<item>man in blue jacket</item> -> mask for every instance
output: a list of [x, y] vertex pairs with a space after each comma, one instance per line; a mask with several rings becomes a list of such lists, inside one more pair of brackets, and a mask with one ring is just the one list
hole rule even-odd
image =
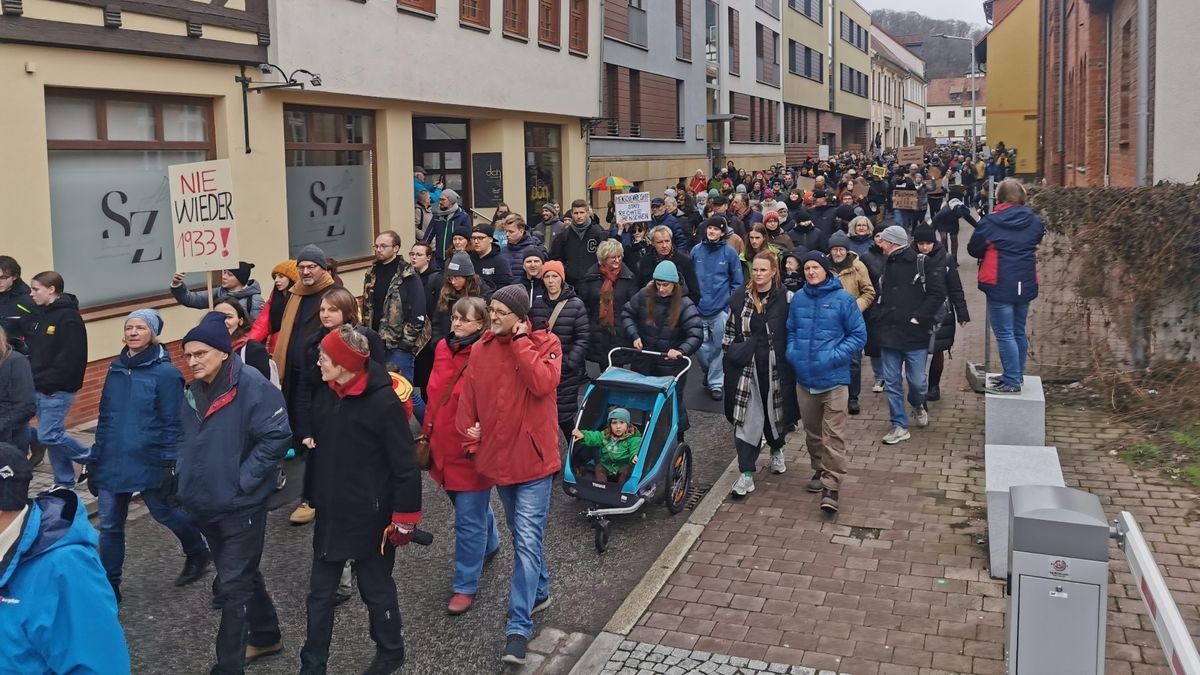
[[866, 327], [856, 301], [831, 273], [829, 260], [822, 253], [814, 251], [805, 255], [801, 263], [806, 284], [792, 298], [787, 325], [788, 339], [787, 358], [796, 376], [798, 403], [814, 474], [807, 485], [808, 492], [822, 492], [820, 509], [832, 513], [838, 511], [840, 487], [846, 472], [844, 429], [847, 421], [851, 358], [866, 344]]
[[987, 390], [992, 393], [1011, 394], [1021, 391], [1028, 347], [1028, 341], [1025, 330], [1029, 304], [1039, 293], [1036, 253], [1045, 232], [1045, 223], [1033, 210], [1025, 206], [1026, 190], [1016, 179], [1004, 179], [997, 188], [997, 204], [993, 212], [980, 221], [967, 245], [968, 254], [981, 260], [978, 275], [978, 287], [987, 297], [987, 313], [997, 342], [1003, 373], [999, 381], [988, 381]]
[[8, 443], [0, 443], [0, 672], [21, 675], [41, 675], [45, 673], [110, 673], [118, 675], [130, 673], [130, 661], [125, 638], [117, 617], [117, 604], [97, 554], [97, 535], [79, 498], [71, 490], [57, 489], [29, 501], [28, 492], [33, 473], [25, 452]]
[[706, 386], [713, 400], [722, 400], [724, 379], [722, 344], [725, 324], [728, 318], [731, 294], [745, 282], [738, 253], [725, 241], [731, 229], [726, 216], [716, 216], [704, 221], [705, 241], [693, 249], [692, 256], [696, 275], [700, 289], [700, 300], [698, 309], [704, 324], [702, 345], [696, 354], [702, 369], [706, 371]]
[[292, 433], [281, 392], [253, 368], [248, 368], [232, 353], [231, 341], [221, 313], [212, 311], [182, 339], [184, 361], [194, 378], [186, 388], [182, 410], [182, 437], [177, 458], [178, 498], [189, 509], [208, 542], [217, 572], [216, 599], [223, 612], [216, 644], [217, 663], [212, 674], [242, 674], [245, 664], [283, 650], [277, 617], [259, 568], [264, 542], [268, 498], [274, 490], [277, 467], [291, 445]]

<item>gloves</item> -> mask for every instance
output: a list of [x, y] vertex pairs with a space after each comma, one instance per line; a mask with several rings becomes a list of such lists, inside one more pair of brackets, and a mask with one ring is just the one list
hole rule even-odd
[[380, 550], [381, 556], [384, 552], [386, 544], [390, 543], [394, 547], [405, 546], [412, 542], [412, 537], [420, 518], [420, 514], [394, 513], [392, 523], [385, 528], [381, 541]]

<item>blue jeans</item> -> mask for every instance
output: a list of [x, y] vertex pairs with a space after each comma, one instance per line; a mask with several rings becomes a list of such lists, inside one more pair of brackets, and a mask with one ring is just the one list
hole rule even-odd
[[500, 546], [498, 529], [490, 501], [491, 489], [475, 491], [447, 491], [455, 510], [455, 572], [453, 586], [453, 592], [471, 595], [476, 593], [486, 555], [495, 551]]
[[536, 601], [550, 595], [550, 579], [543, 552], [544, 529], [547, 519], [553, 480], [552, 476], [515, 485], [497, 486], [496, 489], [506, 513], [509, 529], [513, 537], [515, 565], [510, 587], [510, 602], [508, 620], [506, 626], [506, 635], [516, 634], [528, 638], [532, 637], [533, 622], [531, 616], [532, 608]]
[[722, 342], [729, 311], [726, 309], [711, 317], [702, 317], [703, 327], [703, 339], [702, 344], [696, 354], [702, 367], [708, 372], [705, 384], [707, 390], [723, 389], [724, 379]]
[[[128, 493], [115, 493], [101, 488], [98, 496], [100, 523], [99, 552], [101, 561], [110, 584], [116, 585], [121, 582], [123, 562], [125, 555], [125, 530], [128, 508], [132, 495]], [[154, 519], [169, 529], [178, 538], [185, 556], [207, 552], [207, 545], [189, 513], [181, 507], [169, 505], [163, 498], [158, 488], [141, 491], [142, 499]]]
[[39, 392], [36, 396], [38, 425], [37, 434], [38, 441], [47, 448], [56, 484], [69, 488], [74, 488], [76, 480], [73, 462], [85, 464], [90, 460], [91, 450], [68, 434], [65, 428], [65, 421], [75, 397], [74, 392], [58, 392], [48, 395]]
[[901, 372], [902, 366], [906, 371], [905, 376], [908, 383], [908, 402], [915, 408], [924, 407], [927, 387], [927, 369], [928, 353], [926, 349], [904, 351], [881, 348], [882, 372], [889, 407], [890, 421], [893, 427], [908, 428], [908, 420], [904, 405], [905, 398]]
[[[398, 349], [390, 349], [387, 354], [388, 364], [395, 367], [412, 385], [414, 381], [414, 371], [415, 355], [410, 352]], [[419, 422], [423, 420], [426, 406], [423, 399], [414, 386], [411, 396], [414, 415]]]
[[1026, 334], [1026, 320], [1030, 303], [1021, 303], [1017, 304], [998, 302], [988, 299], [987, 304], [988, 317], [997, 342], [997, 347], [1003, 370], [1002, 380], [1004, 384], [1016, 387], [1022, 387], [1028, 348], [1028, 340]]

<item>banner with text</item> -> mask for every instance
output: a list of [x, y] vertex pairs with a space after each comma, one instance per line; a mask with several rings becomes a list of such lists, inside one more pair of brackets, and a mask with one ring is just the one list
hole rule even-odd
[[237, 267], [239, 259], [233, 195], [231, 166], [227, 159], [168, 166], [168, 176], [176, 267], [177, 272], [215, 271]]
[[647, 222], [651, 220], [651, 213], [650, 204], [651, 198], [649, 192], [641, 192], [637, 193], [620, 193], [614, 195], [615, 215], [617, 222], [624, 223]]
[[907, 146], [899, 149], [897, 156], [897, 161], [902, 164], [911, 164], [915, 163], [920, 164], [924, 162], [925, 146]]

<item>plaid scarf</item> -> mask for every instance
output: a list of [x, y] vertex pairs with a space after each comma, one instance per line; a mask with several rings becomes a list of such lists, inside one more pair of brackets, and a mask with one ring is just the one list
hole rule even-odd
[[[752, 359], [747, 366], [743, 367], [734, 392], [733, 407], [734, 424], [739, 427], [745, 423], [748, 410], [753, 399], [757, 398], [756, 381], [757, 376], [755, 363]], [[783, 418], [782, 388], [775, 361], [774, 337], [768, 325], [766, 332], [768, 344], [770, 382], [768, 392], [773, 413], [773, 418], [767, 421], [774, 428], [776, 421]], [[731, 320], [726, 323], [722, 344], [726, 348], [740, 337], [742, 342], [753, 339], [751, 332], [751, 321], [754, 311], [754, 304], [748, 290], [738, 322]], [[769, 304], [771, 297], [767, 296], [763, 304], [764, 313]], [[776, 288], [771, 294], [779, 292]]]

